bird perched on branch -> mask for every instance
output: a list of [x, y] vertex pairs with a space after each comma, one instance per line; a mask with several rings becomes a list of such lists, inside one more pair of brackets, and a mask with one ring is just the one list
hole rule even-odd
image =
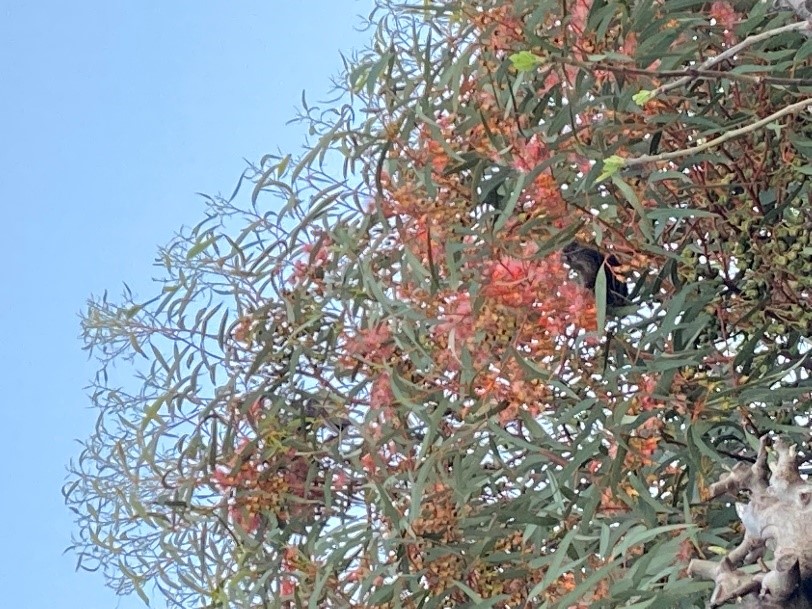
[[606, 307], [618, 307], [628, 304], [628, 286], [612, 272], [611, 267], [620, 265], [618, 259], [613, 255], [606, 256], [597, 250], [575, 241], [566, 245], [562, 251], [566, 263], [578, 274], [581, 284], [594, 292], [598, 274], [602, 267], [606, 277]]

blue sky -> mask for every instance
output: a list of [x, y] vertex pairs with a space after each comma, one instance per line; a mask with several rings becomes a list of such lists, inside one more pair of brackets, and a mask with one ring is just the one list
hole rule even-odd
[[78, 315], [91, 292], [118, 294], [125, 280], [138, 294], [149, 295], [154, 253], [183, 225], [192, 225], [202, 218], [203, 202], [194, 192], [230, 194], [247, 160], [258, 160], [264, 152], [298, 151], [304, 140], [304, 127], [284, 124], [294, 115], [304, 89], [312, 102], [324, 97], [342, 64], [338, 53], [365, 45], [371, 34], [355, 31], [372, 6], [371, 0], [256, 1], [74, 2], [4, 0], [0, 8], [0, 193], [6, 266], [0, 297], [0, 384], [5, 435], [1, 443], [0, 578], [3, 606], [23, 608], [102, 609], [144, 607], [137, 598], [118, 599], [98, 575], [74, 571], [75, 556], [62, 555], [74, 526], [60, 494], [68, 460], [79, 452], [74, 439], [89, 435], [95, 418], [83, 388], [96, 369], [80, 349]]

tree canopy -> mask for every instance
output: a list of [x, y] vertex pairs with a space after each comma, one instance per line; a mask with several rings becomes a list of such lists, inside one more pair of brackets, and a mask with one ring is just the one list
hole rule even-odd
[[[206, 217], [159, 252], [161, 276], [152, 297], [92, 298], [81, 322], [87, 347], [100, 362], [92, 393], [99, 421], [72, 465], [64, 496], [79, 521], [74, 544], [82, 568], [102, 569], [115, 590], [162, 597], [172, 606], [195, 607], [699, 607], [713, 586], [685, 575], [689, 559], [708, 559], [739, 542], [741, 528], [732, 504], [709, 489], [737, 461], [754, 461], [761, 436], [774, 431], [801, 445], [808, 438], [812, 323], [811, 165], [812, 39], [792, 11], [770, 12], [763, 2], [675, 0], [456, 0], [409, 4], [379, 0], [370, 20], [370, 46], [347, 59], [338, 103], [302, 108], [313, 140], [301, 157], [267, 155], [246, 171], [230, 197], [207, 197]], [[573, 257], [572, 244], [599, 259], [589, 282]]]

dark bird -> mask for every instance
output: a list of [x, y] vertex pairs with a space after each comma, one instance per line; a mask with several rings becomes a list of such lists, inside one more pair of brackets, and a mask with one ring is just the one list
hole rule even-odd
[[606, 256], [599, 251], [583, 244], [574, 241], [566, 245], [562, 250], [565, 262], [576, 272], [582, 285], [594, 292], [598, 273], [603, 267], [606, 278], [606, 307], [617, 307], [629, 304], [627, 285], [612, 272], [611, 267], [620, 265], [618, 259], [613, 255]]

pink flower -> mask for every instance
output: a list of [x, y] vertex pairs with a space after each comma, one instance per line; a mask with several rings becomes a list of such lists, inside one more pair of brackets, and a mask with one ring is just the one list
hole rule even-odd
[[438, 316], [440, 322], [434, 326], [433, 330], [434, 336], [449, 336], [453, 333], [455, 341], [462, 343], [469, 339], [473, 333], [474, 323], [474, 319], [472, 313], [470, 294], [466, 292], [460, 292], [451, 295], [446, 298], [446, 311]]
[[573, 6], [568, 26], [571, 31], [581, 34], [585, 31], [587, 20], [592, 4], [592, 0], [576, 0]]
[[394, 395], [391, 388], [390, 378], [388, 373], [382, 373], [374, 380], [372, 386], [370, 394], [370, 407], [374, 409], [383, 409], [391, 405], [394, 400]]
[[717, 0], [712, 3], [709, 13], [712, 18], [715, 19], [718, 24], [728, 30], [732, 30], [740, 19], [739, 15], [727, 1], [723, 0]]
[[519, 171], [525, 173], [532, 171], [538, 165], [549, 158], [549, 150], [541, 141], [536, 133], [528, 140], [519, 142], [514, 145], [514, 150], [513, 167]]
[[292, 578], [283, 578], [280, 583], [280, 595], [284, 597], [291, 596], [293, 595], [296, 589], [296, 581]]

